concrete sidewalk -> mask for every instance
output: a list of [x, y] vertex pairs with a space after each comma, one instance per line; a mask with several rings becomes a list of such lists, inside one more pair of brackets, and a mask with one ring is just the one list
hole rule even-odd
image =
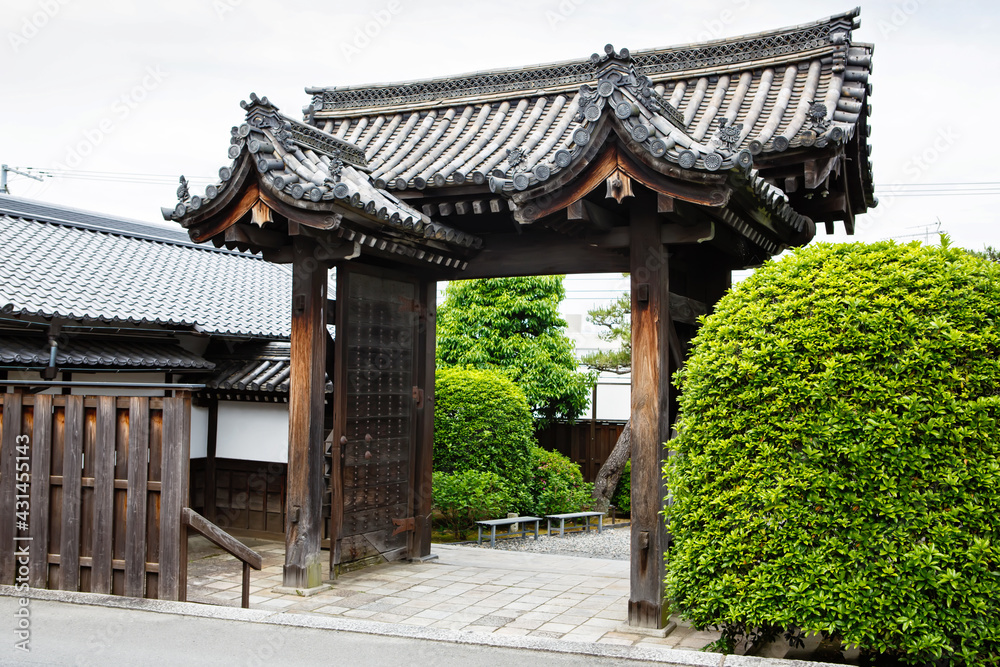
[[[315, 665], [344, 664], [383, 667], [389, 664], [402, 664], [464, 667], [481, 663], [516, 666], [528, 664], [625, 666], [653, 663], [686, 667], [836, 667], [828, 663], [790, 661], [675, 650], [659, 647], [603, 645], [537, 637], [515, 637], [340, 618], [59, 591], [30, 590], [30, 653], [15, 650], [12, 632], [0, 649], [0, 664], [89, 665]], [[19, 598], [13, 587], [0, 585], [0, 618], [7, 618], [13, 627]]]
[[[529, 637], [598, 644], [699, 650], [720, 636], [716, 632], [698, 632], [683, 624], [665, 637], [643, 635], [626, 628], [630, 562], [435, 544], [432, 550], [440, 559], [423, 563], [389, 563], [341, 575], [329, 591], [307, 598], [274, 592], [280, 586], [284, 547], [282, 543], [247, 540], [247, 544], [263, 555], [264, 569], [251, 575], [251, 608], [382, 622], [510, 637]], [[192, 542], [188, 600], [232, 606], [240, 604], [241, 571], [239, 562], [207, 545]]]

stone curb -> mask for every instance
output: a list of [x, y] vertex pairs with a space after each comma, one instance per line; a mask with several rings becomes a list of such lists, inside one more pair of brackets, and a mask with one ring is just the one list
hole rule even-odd
[[308, 628], [462, 644], [483, 645], [499, 648], [525, 649], [568, 654], [578, 654], [643, 661], [679, 667], [843, 667], [832, 663], [740, 656], [662, 648], [631, 647], [567, 641], [540, 637], [515, 637], [368, 621], [253, 609], [246, 609], [203, 604], [132, 598], [91, 593], [38, 589], [20, 590], [14, 586], [0, 585], [0, 596], [28, 598], [77, 604], [206, 618]]

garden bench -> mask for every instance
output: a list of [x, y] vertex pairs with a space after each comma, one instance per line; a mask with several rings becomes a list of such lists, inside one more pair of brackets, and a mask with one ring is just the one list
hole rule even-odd
[[564, 537], [564, 533], [565, 521], [568, 519], [573, 520], [582, 518], [585, 519], [585, 531], [589, 532], [590, 526], [590, 517], [598, 517], [598, 533], [602, 533], [603, 523], [603, 517], [604, 513], [595, 511], [589, 512], [581, 512], [546, 515], [547, 523], [547, 532], [551, 536], [552, 520], [559, 520], [560, 533], [560, 537]]
[[[508, 526], [521, 523], [527, 524], [533, 522], [534, 526], [534, 538], [538, 541], [539, 524], [542, 518], [527, 516], [520, 516], [500, 519], [477, 521], [479, 534], [478, 535], [477, 544], [481, 544], [482, 540], [482, 531], [484, 526], [491, 527], [490, 546], [495, 547], [496, 530], [497, 526]], [[526, 535], [529, 529], [526, 524], [520, 531], [515, 531], [508, 534], [522, 535]]]

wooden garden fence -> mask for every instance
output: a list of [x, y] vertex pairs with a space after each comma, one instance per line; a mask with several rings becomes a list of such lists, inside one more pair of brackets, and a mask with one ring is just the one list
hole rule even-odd
[[174, 600], [186, 599], [186, 526], [182, 521], [182, 509], [187, 505], [191, 398], [186, 391], [172, 397], [127, 397], [6, 393], [0, 396], [0, 584], [13, 585]]

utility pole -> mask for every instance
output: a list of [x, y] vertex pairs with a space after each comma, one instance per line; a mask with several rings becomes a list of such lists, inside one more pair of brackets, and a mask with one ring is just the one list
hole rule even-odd
[[0, 165], [0, 193], [5, 194], [9, 194], [9, 190], [7, 184], [7, 176], [8, 172], [34, 179], [41, 182], [43, 179], [36, 175], [24, 172], [14, 168], [12, 168], [5, 164]]

